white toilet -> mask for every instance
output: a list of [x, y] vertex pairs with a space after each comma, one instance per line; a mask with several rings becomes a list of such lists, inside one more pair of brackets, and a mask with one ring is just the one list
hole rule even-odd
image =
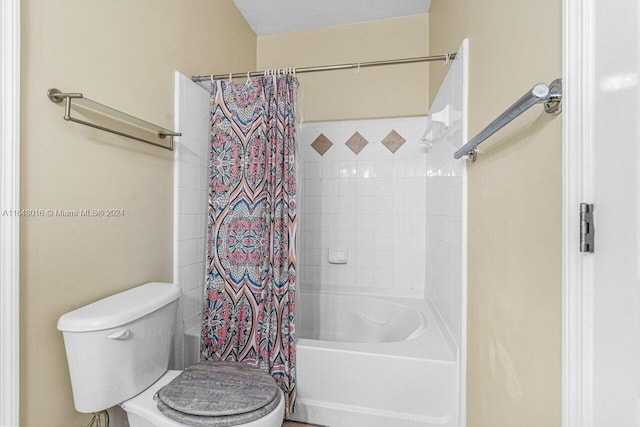
[[148, 283], [88, 305], [61, 316], [56, 327], [63, 333], [70, 374], [75, 407], [81, 413], [95, 413], [118, 405], [125, 409], [130, 427], [226, 426], [267, 427], [280, 427], [283, 421], [285, 398], [275, 382], [268, 374], [239, 363], [217, 362], [195, 365], [183, 371], [167, 370], [180, 290], [176, 285], [165, 283]]

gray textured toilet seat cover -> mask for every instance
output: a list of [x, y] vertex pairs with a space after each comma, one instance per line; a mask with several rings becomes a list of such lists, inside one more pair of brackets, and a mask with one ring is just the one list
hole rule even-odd
[[158, 391], [156, 397], [158, 409], [170, 419], [192, 426], [217, 426], [222, 427], [240, 425], [261, 418], [273, 410], [278, 404], [281, 398], [278, 386], [270, 375], [260, 370], [238, 362], [203, 362], [186, 369], [171, 382]]

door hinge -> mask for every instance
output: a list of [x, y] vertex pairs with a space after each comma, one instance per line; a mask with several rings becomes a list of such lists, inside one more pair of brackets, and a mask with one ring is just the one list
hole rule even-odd
[[580, 252], [594, 253], [594, 233], [593, 210], [594, 204], [580, 203]]

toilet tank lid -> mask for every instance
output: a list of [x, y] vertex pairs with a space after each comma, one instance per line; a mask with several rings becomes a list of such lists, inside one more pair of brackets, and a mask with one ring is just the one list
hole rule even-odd
[[152, 282], [118, 293], [62, 315], [58, 320], [57, 329], [64, 332], [87, 332], [103, 330], [117, 327], [127, 324], [161, 308], [178, 299], [181, 293], [180, 288], [174, 284], [168, 283]]

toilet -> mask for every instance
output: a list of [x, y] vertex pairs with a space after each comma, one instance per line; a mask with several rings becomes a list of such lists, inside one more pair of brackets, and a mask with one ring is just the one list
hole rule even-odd
[[168, 369], [172, 339], [174, 332], [180, 289], [175, 284], [154, 282], [145, 284], [98, 301], [60, 316], [57, 327], [63, 334], [70, 375], [75, 408], [80, 412], [93, 414], [119, 405], [126, 413], [130, 427], [229, 426], [264, 427], [280, 427], [284, 416], [285, 399], [282, 392], [271, 376], [257, 369], [238, 362], [206, 362], [194, 365], [182, 371]]

